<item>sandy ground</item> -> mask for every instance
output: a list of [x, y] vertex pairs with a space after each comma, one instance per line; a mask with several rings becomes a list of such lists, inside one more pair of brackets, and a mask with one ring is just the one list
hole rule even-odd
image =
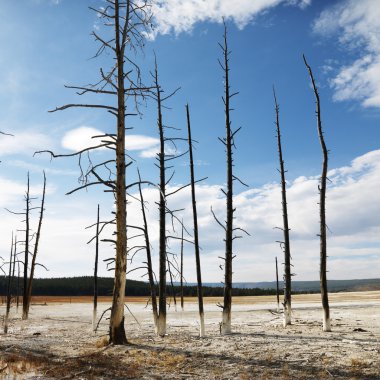
[[[144, 298], [128, 299], [128, 306], [133, 315], [126, 309], [126, 330], [130, 344], [126, 346], [106, 346], [108, 321], [103, 319], [96, 334], [92, 332], [92, 306], [88, 298], [66, 300], [49, 298], [36, 298], [32, 306], [29, 321], [22, 321], [19, 313], [12, 309], [9, 333], [4, 336], [1, 325], [0, 342], [0, 379], [42, 378], [47, 379], [259, 379], [380, 379], [380, 292], [332, 293], [330, 299], [333, 332], [324, 334], [321, 330], [321, 312], [319, 295], [301, 295], [293, 297], [293, 325], [284, 329], [282, 325], [282, 315], [276, 313], [275, 297], [234, 297], [233, 310], [233, 334], [226, 336], [219, 335], [220, 310], [216, 305], [220, 299], [208, 298], [205, 305], [207, 338], [198, 339], [197, 303], [195, 299], [186, 299], [184, 313], [171, 304], [168, 315], [168, 335], [163, 338], [156, 337], [153, 328], [151, 312]], [[99, 314], [109, 307], [108, 299], [103, 299], [99, 306]], [[0, 315], [2, 319], [6, 308], [0, 305]]]

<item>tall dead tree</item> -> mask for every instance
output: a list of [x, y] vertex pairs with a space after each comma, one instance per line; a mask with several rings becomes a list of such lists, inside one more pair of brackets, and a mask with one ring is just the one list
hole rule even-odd
[[197, 208], [196, 204], [195, 183], [194, 167], [193, 152], [193, 143], [191, 135], [191, 128], [189, 106], [187, 103], [186, 108], [188, 137], [190, 171], [191, 195], [192, 199], [193, 224], [194, 238], [194, 246], [196, 263], [197, 285], [197, 292], [199, 313], [200, 323], [200, 337], [204, 337], [205, 333], [204, 315], [203, 298], [203, 294], [201, 272], [200, 251], [199, 246], [198, 225]]
[[[93, 166], [90, 161], [90, 168], [82, 177], [84, 184], [68, 193], [69, 194], [89, 186], [102, 184], [106, 186], [106, 191], [114, 194], [116, 209], [115, 220], [106, 223], [115, 227], [116, 240], [108, 239], [117, 246], [114, 261], [114, 282], [109, 331], [109, 339], [112, 344], [126, 344], [127, 340], [124, 325], [124, 306], [127, 260], [127, 236], [126, 169], [132, 162], [127, 163], [125, 148], [126, 128], [126, 117], [139, 114], [139, 99], [143, 99], [150, 89], [143, 84], [141, 78], [141, 71], [134, 58], [136, 52], [143, 49], [145, 41], [145, 37], [151, 26], [151, 17], [149, 1], [136, 2], [129, 0], [107, 0], [105, 5], [97, 9], [91, 8], [104, 23], [106, 28], [111, 28], [111, 37], [107, 36], [101, 37], [95, 31], [91, 34], [100, 45], [95, 57], [106, 51], [112, 55], [113, 65], [109, 71], [100, 70], [100, 81], [93, 85], [85, 86], [65, 86], [72, 89], [78, 90], [78, 95], [99, 94], [103, 97], [109, 95], [113, 98], [116, 105], [104, 104], [68, 104], [51, 111], [53, 112], [75, 107], [105, 110], [116, 118], [116, 133], [107, 133], [92, 137], [100, 143], [72, 154], [57, 155], [50, 151], [46, 151], [54, 157], [82, 156], [96, 149], [107, 148], [114, 152], [114, 158]], [[112, 171], [107, 167], [111, 164], [115, 165], [115, 178], [111, 177]], [[132, 104], [126, 102], [130, 99]]]
[[284, 241], [279, 242], [284, 252], [284, 300], [283, 304], [284, 308], [284, 327], [291, 325], [291, 262], [289, 230], [290, 231], [288, 220], [287, 200], [286, 191], [286, 181], [285, 174], [286, 172], [283, 158], [281, 138], [279, 115], [279, 107], [276, 96], [275, 89], [273, 88], [276, 118], [276, 129], [278, 150], [280, 167], [281, 187], [283, 222], [283, 226], [282, 228]]
[[233, 200], [234, 181], [237, 181], [246, 186], [233, 172], [233, 149], [235, 146], [235, 136], [241, 128], [233, 131], [231, 125], [231, 119], [230, 115], [232, 110], [231, 105], [231, 99], [239, 92], [231, 93], [229, 75], [230, 67], [229, 69], [230, 52], [228, 47], [227, 32], [227, 27], [224, 21], [223, 44], [218, 43], [222, 50], [223, 60], [218, 60], [223, 71], [224, 87], [224, 95], [222, 98], [224, 104], [225, 124], [225, 128], [226, 134], [224, 138], [219, 138], [225, 147], [226, 151], [226, 190], [221, 189], [226, 199], [226, 220], [223, 224], [216, 216], [212, 209], [210, 209], [216, 221], [223, 229], [225, 233], [225, 239], [224, 274], [224, 296], [222, 308], [222, 321], [220, 325], [220, 331], [222, 335], [231, 333], [231, 319], [232, 297], [232, 262], [235, 256], [233, 254], [233, 240], [243, 237], [234, 234], [237, 230], [248, 234], [244, 229], [233, 226], [234, 214], [236, 210], [234, 207]]
[[[181, 233], [181, 238], [180, 257], [180, 290], [181, 306], [181, 310], [184, 311], [184, 295], [183, 282], [184, 278], [183, 273], [183, 264], [184, 244], [183, 238], [184, 232], [184, 230], [183, 225], [182, 226]], [[183, 220], [182, 219], [182, 225], [183, 224]]]
[[326, 213], [326, 196], [327, 182], [328, 160], [328, 151], [325, 143], [323, 130], [322, 128], [321, 115], [320, 98], [311, 67], [308, 64], [305, 56], [303, 54], [303, 59], [309, 74], [311, 80], [316, 101], [316, 107], [317, 129], [323, 157], [322, 168], [322, 173], [320, 179], [320, 183], [318, 187], [320, 196], [319, 204], [320, 206], [320, 234], [319, 232], [320, 240], [320, 283], [323, 313], [323, 331], [330, 332], [331, 330], [330, 311], [329, 306], [327, 282], [327, 236]]
[[277, 257], [275, 257], [275, 261], [276, 275], [276, 289], [277, 307], [277, 311], [278, 313], [280, 309], [279, 304], [280, 306], [279, 287], [279, 283], [278, 268], [278, 264]]
[[28, 307], [28, 292], [27, 288], [28, 284], [28, 266], [29, 254], [30, 226], [30, 184], [29, 171], [27, 177], [27, 189], [25, 197], [26, 206], [25, 213], [25, 242], [24, 263], [23, 286], [23, 295], [22, 302], [23, 300], [22, 315], [23, 320], [27, 319], [28, 315], [27, 311]]
[[95, 247], [95, 251], [94, 272], [94, 286], [93, 307], [93, 316], [92, 323], [94, 332], [96, 328], [97, 312], [98, 288], [98, 266], [99, 250], [99, 246], [100, 224], [100, 207], [98, 203], [97, 210], [97, 219], [96, 228]]
[[[14, 248], [14, 242], [13, 233], [12, 231], [12, 236], [11, 247], [9, 263], [8, 279], [7, 288], [6, 309], [6, 312], [4, 320], [4, 334], [7, 334], [8, 330], [8, 326], [9, 316], [11, 304], [11, 297], [12, 299], [11, 290], [12, 279], [14, 276], [14, 258], [13, 256], [15, 255]], [[12, 274], [12, 266], [13, 268], [13, 277]]]
[[38, 263], [36, 262], [41, 234], [42, 223], [43, 219], [44, 211], [46, 188], [46, 176], [44, 171], [43, 173], [44, 181], [43, 186], [42, 197], [40, 209], [40, 213], [38, 225], [36, 234], [35, 239], [34, 248], [32, 256], [32, 259], [30, 273], [27, 285], [26, 297], [26, 301], [25, 318], [24, 317], [24, 310], [23, 313], [23, 319], [27, 319], [29, 314], [32, 292], [32, 288], [35, 270], [35, 268]]
[[[167, 198], [177, 193], [191, 184], [187, 184], [167, 193], [167, 188], [171, 181], [174, 175], [174, 169], [171, 174], [166, 175], [167, 171], [174, 167], [167, 163], [187, 154], [187, 151], [177, 154], [177, 142], [187, 142], [187, 138], [179, 137], [166, 136], [165, 131], [167, 128], [174, 129], [178, 128], [166, 126], [163, 122], [162, 110], [164, 106], [164, 102], [173, 96], [179, 89], [179, 88], [168, 95], [163, 96], [164, 91], [161, 87], [159, 81], [157, 60], [155, 60], [155, 69], [152, 75], [155, 87], [155, 92], [154, 96], [157, 106], [157, 124], [160, 144], [156, 159], [157, 159], [156, 165], [159, 169], [159, 182], [158, 186], [160, 193], [160, 198], [158, 203], [159, 213], [159, 304], [158, 327], [158, 335], [163, 336], [166, 334], [166, 316], [167, 294], [166, 295], [167, 284], [166, 275], [168, 271], [173, 289], [173, 270], [179, 272], [178, 268], [175, 266], [169, 256], [173, 257], [176, 255], [168, 251], [168, 243], [169, 239], [178, 240], [182, 238], [167, 233], [167, 225], [166, 216], [170, 217], [173, 231], [175, 232], [174, 222], [182, 226], [184, 225], [176, 215], [176, 213], [184, 210], [171, 210], [167, 204]], [[170, 153], [166, 146], [169, 143], [174, 146], [175, 154]], [[191, 243], [194, 243], [191, 241], [184, 239], [182, 240]], [[176, 303], [175, 295], [173, 291], [174, 302]], [[185, 227], [185, 232], [188, 233]], [[202, 181], [202, 179], [196, 182]]]
[[146, 266], [147, 270], [149, 283], [151, 292], [151, 299], [153, 315], [153, 319], [155, 328], [156, 335], [158, 332], [158, 313], [157, 302], [156, 285], [154, 279], [154, 275], [151, 254], [151, 246], [149, 236], [148, 226], [143, 195], [141, 184], [141, 180], [140, 173], [138, 173], [139, 179], [139, 188], [140, 202], [143, 219], [143, 232], [145, 241], [147, 258]]
[[167, 253], [166, 246], [167, 242], [166, 233], [166, 181], [165, 158], [165, 144], [164, 127], [162, 117], [162, 108], [161, 97], [162, 91], [159, 84], [157, 62], [155, 65], [154, 80], [156, 87], [157, 117], [157, 124], [159, 135], [160, 144], [158, 156], [159, 178], [160, 197], [159, 202], [159, 311], [157, 325], [157, 334], [163, 337], [166, 333], [166, 291]]

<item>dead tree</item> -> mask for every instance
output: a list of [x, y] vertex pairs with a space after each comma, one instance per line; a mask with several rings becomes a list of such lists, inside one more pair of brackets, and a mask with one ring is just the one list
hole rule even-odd
[[225, 128], [226, 134], [224, 138], [219, 138], [226, 150], [226, 190], [221, 189], [226, 199], [226, 220], [223, 224], [216, 216], [212, 209], [210, 209], [216, 221], [223, 229], [225, 233], [225, 254], [223, 258], [224, 262], [224, 296], [222, 308], [222, 321], [220, 327], [221, 334], [231, 334], [231, 318], [232, 296], [232, 262], [235, 256], [233, 254], [233, 240], [243, 237], [235, 234], [238, 230], [249, 235], [244, 229], [233, 226], [234, 214], [236, 210], [233, 203], [233, 197], [234, 181], [237, 181], [246, 186], [233, 172], [233, 149], [235, 146], [235, 136], [241, 128], [233, 131], [231, 125], [231, 119], [230, 114], [232, 110], [231, 105], [231, 99], [239, 92], [231, 93], [229, 77], [229, 60], [230, 52], [228, 47], [227, 32], [227, 27], [224, 22], [224, 27], [223, 44], [218, 43], [222, 50], [223, 60], [217, 60], [223, 71], [224, 87], [224, 95], [222, 98], [224, 104], [225, 122]]
[[327, 273], [327, 236], [326, 213], [326, 196], [327, 182], [328, 160], [328, 151], [325, 144], [324, 135], [322, 127], [321, 116], [320, 98], [311, 67], [308, 64], [304, 55], [303, 56], [304, 62], [307, 68], [311, 80], [316, 101], [316, 107], [317, 129], [323, 157], [322, 168], [322, 173], [320, 179], [320, 183], [318, 187], [320, 196], [319, 204], [320, 206], [320, 234], [319, 232], [320, 240], [320, 283], [323, 313], [323, 331], [327, 332], [331, 332], [331, 326], [329, 304], [326, 271]]
[[[116, 239], [107, 239], [116, 246], [116, 252], [114, 260], [114, 283], [109, 330], [109, 339], [112, 344], [126, 344], [127, 340], [124, 325], [124, 305], [127, 263], [127, 210], [126, 193], [128, 189], [126, 185], [126, 169], [132, 162], [127, 162], [125, 148], [126, 128], [126, 117], [138, 114], [140, 102], [151, 89], [142, 83], [140, 67], [134, 61], [133, 54], [144, 48], [145, 37], [151, 26], [150, 5], [148, 1], [136, 2], [129, 0], [107, 0], [105, 6], [98, 9], [93, 9], [104, 22], [105, 27], [111, 28], [112, 37], [101, 37], [95, 32], [91, 33], [100, 45], [95, 57], [106, 51], [112, 55], [114, 66], [108, 71], [100, 70], [100, 81], [94, 85], [84, 86], [65, 86], [72, 89], [78, 90], [78, 95], [100, 94], [104, 97], [110, 95], [117, 105], [85, 103], [67, 104], [52, 111], [53, 112], [73, 108], [85, 108], [105, 110], [116, 118], [116, 133], [105, 133], [99, 136], [92, 136], [98, 143], [93, 146], [71, 154], [57, 155], [50, 151], [46, 151], [53, 157], [79, 156], [79, 161], [83, 154], [87, 155], [95, 149], [104, 148], [110, 149], [114, 154], [113, 158], [94, 166], [90, 160], [90, 169], [82, 175], [83, 185], [73, 190], [69, 194], [81, 189], [100, 184], [106, 186], [106, 192], [113, 192], [116, 206], [115, 220], [105, 222], [115, 227], [115, 233]], [[110, 163], [115, 165], [114, 171], [109, 168]], [[135, 102], [129, 105], [128, 99]]]
[[159, 179], [160, 196], [159, 203], [159, 311], [157, 325], [157, 334], [163, 337], [166, 333], [166, 275], [167, 269], [166, 265], [167, 261], [166, 243], [167, 245], [166, 234], [166, 182], [165, 159], [165, 144], [164, 129], [162, 117], [161, 90], [159, 85], [157, 63], [156, 63], [155, 68], [154, 79], [156, 87], [157, 115], [157, 125], [159, 134], [160, 146], [158, 155]]
[[27, 285], [26, 297], [26, 301], [25, 318], [24, 317], [24, 310], [23, 313], [23, 319], [27, 319], [29, 314], [30, 303], [31, 303], [32, 290], [35, 268], [38, 263], [36, 262], [41, 234], [41, 230], [44, 212], [45, 199], [46, 189], [46, 176], [44, 171], [43, 173], [44, 179], [42, 197], [40, 209], [40, 213], [37, 231], [36, 233], [35, 240], [34, 248], [32, 258], [30, 273]]
[[[181, 238], [180, 257], [180, 290], [181, 306], [181, 310], [184, 311], [184, 299], [183, 280], [184, 279], [183, 272], [183, 263], [184, 243], [183, 238], [184, 230], [183, 226], [182, 224], [181, 234]], [[183, 221], [182, 219], [182, 223], [183, 225]]]
[[274, 87], [273, 90], [276, 118], [276, 129], [278, 150], [280, 167], [281, 187], [282, 202], [283, 222], [283, 226], [282, 228], [284, 241], [279, 242], [284, 252], [284, 300], [283, 304], [284, 308], [284, 327], [285, 327], [291, 324], [291, 276], [292, 278], [291, 269], [291, 262], [290, 245], [288, 215], [287, 205], [285, 169], [282, 151], [281, 137], [279, 115], [279, 108]]
[[23, 303], [22, 314], [22, 318], [23, 320], [27, 319], [28, 315], [27, 311], [28, 307], [28, 295], [27, 291], [28, 281], [28, 261], [30, 252], [29, 251], [30, 229], [30, 201], [31, 203], [30, 196], [30, 186], [29, 171], [27, 177], [27, 189], [25, 197], [26, 206], [25, 213], [25, 243], [24, 262], [23, 285], [23, 295], [22, 299]]
[[279, 293], [280, 295], [279, 288], [279, 281], [278, 270], [278, 266], [277, 257], [275, 257], [275, 261], [276, 275], [276, 289], [277, 307], [277, 312], [279, 312], [280, 308], [280, 300]]
[[[187, 138], [166, 136], [165, 131], [168, 128], [177, 130], [177, 128], [166, 126], [163, 122], [162, 110], [164, 107], [163, 103], [175, 94], [180, 89], [177, 89], [168, 95], [163, 96], [163, 90], [159, 83], [157, 59], [155, 62], [155, 69], [152, 75], [155, 87], [155, 92], [154, 96], [157, 106], [157, 122], [160, 144], [159, 151], [156, 158], [158, 162], [155, 164], [159, 169], [159, 182], [158, 186], [160, 193], [160, 198], [158, 203], [159, 213], [159, 304], [158, 327], [158, 335], [163, 336], [166, 334], [166, 301], [167, 297], [166, 290], [166, 274], [169, 273], [171, 283], [173, 284], [173, 275], [172, 271], [180, 272], [176, 266], [169, 259], [169, 255], [176, 256], [168, 250], [168, 241], [172, 239], [175, 240], [182, 240], [181, 238], [167, 233], [166, 220], [166, 216], [170, 216], [173, 232], [175, 229], [174, 222], [183, 226], [182, 221], [175, 215], [183, 209], [177, 210], [171, 210], [167, 204], [167, 198], [177, 193], [191, 184], [187, 184], [167, 193], [167, 188], [174, 175], [174, 170], [170, 175], [166, 175], [167, 171], [174, 167], [167, 163], [187, 154], [188, 151], [178, 154], [176, 153], [172, 154], [166, 152], [166, 144], [171, 143], [177, 153], [177, 142], [187, 142]], [[183, 240], [193, 244], [191, 240], [183, 239]], [[204, 178], [197, 181], [196, 182], [204, 180]], [[185, 232], [189, 234], [185, 227]], [[173, 296], [175, 297], [174, 291]]]
[[97, 313], [97, 309], [98, 287], [98, 268], [99, 246], [99, 239], [100, 229], [99, 231], [100, 223], [100, 207], [98, 203], [97, 210], [97, 218], [96, 229], [95, 248], [95, 252], [94, 273], [94, 287], [93, 308], [93, 316], [92, 323], [93, 329], [95, 332], [96, 327]]
[[189, 153], [190, 173], [191, 190], [192, 202], [193, 222], [194, 240], [194, 244], [196, 264], [197, 284], [197, 289], [198, 303], [200, 323], [200, 337], [204, 337], [205, 333], [204, 315], [203, 298], [203, 294], [201, 273], [200, 250], [199, 246], [198, 225], [197, 208], [196, 204], [195, 185], [194, 165], [193, 154], [193, 143], [191, 135], [191, 128], [189, 106], [187, 103], [186, 107], [188, 138]]
[[139, 179], [139, 191], [141, 208], [143, 219], [143, 231], [145, 242], [146, 247], [147, 261], [146, 263], [150, 288], [151, 292], [151, 299], [153, 315], [153, 319], [155, 328], [156, 335], [158, 332], [158, 313], [157, 302], [156, 285], [154, 279], [154, 275], [151, 254], [151, 246], [149, 236], [148, 226], [143, 195], [141, 185], [141, 180], [140, 173], [138, 173]]
[[[8, 330], [8, 326], [9, 316], [11, 304], [11, 297], [12, 299], [11, 290], [12, 279], [14, 276], [14, 254], [15, 256], [14, 248], [14, 244], [13, 231], [12, 233], [12, 237], [9, 264], [8, 280], [7, 289], [6, 308], [6, 312], [4, 320], [4, 334], [7, 334]], [[13, 269], [13, 277], [12, 274], [12, 267]]]

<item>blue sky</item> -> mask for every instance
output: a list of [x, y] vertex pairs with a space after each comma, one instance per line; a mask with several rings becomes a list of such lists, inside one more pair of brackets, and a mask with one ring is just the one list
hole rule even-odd
[[[380, 198], [379, 194], [380, 162], [379, 129], [380, 111], [380, 6], [376, 0], [353, 1], [279, 0], [240, 0], [233, 3], [225, 0], [160, 0], [154, 6], [156, 28], [139, 60], [146, 83], [150, 82], [154, 50], [157, 55], [162, 85], [167, 92], [182, 88], [168, 103], [171, 109], [164, 112], [165, 124], [185, 128], [185, 103], [190, 103], [194, 139], [199, 141], [195, 154], [197, 176], [209, 178], [197, 187], [200, 218], [204, 281], [222, 281], [222, 273], [218, 269], [223, 248], [223, 234], [211, 217], [210, 206], [223, 218], [224, 203], [219, 190], [225, 183], [224, 150], [216, 137], [224, 135], [222, 94], [223, 88], [222, 73], [217, 62], [221, 54], [218, 44], [223, 36], [222, 17], [227, 19], [231, 57], [231, 86], [240, 93], [234, 100], [233, 127], [243, 127], [237, 138], [236, 172], [249, 186], [249, 190], [236, 185], [237, 222], [253, 235], [236, 242], [235, 281], [273, 280], [274, 257], [283, 255], [275, 241], [281, 239], [279, 231], [272, 228], [281, 225], [281, 209], [272, 89], [275, 84], [279, 103], [285, 160], [288, 171], [289, 206], [294, 270], [299, 280], [318, 279], [318, 200], [317, 183], [321, 165], [321, 154], [316, 130], [314, 97], [302, 58], [303, 52], [314, 70], [322, 101], [322, 116], [327, 145], [330, 150], [330, 185], [328, 194], [329, 254], [329, 279], [378, 277], [380, 272]], [[108, 67], [113, 63], [110, 55], [90, 60], [97, 48], [90, 31], [105, 32], [95, 12], [88, 11], [88, 6], [102, 6], [102, 0], [77, 1], [71, 0], [4, 0], [0, 9], [2, 22], [0, 37], [0, 130], [14, 134], [0, 137], [0, 215], [0, 256], [7, 256], [11, 230], [22, 229], [22, 222], [3, 209], [22, 210], [27, 170], [31, 172], [34, 195], [38, 196], [42, 182], [42, 169], [47, 171], [48, 182], [47, 211], [40, 251], [41, 261], [49, 267], [49, 272], [38, 271], [39, 276], [92, 274], [93, 247], [85, 244], [92, 234], [83, 228], [93, 222], [98, 201], [105, 220], [112, 209], [112, 199], [99, 189], [67, 196], [66, 192], [77, 186], [79, 170], [75, 159], [50, 160], [48, 156], [33, 156], [34, 151], [48, 148], [60, 153], [70, 153], [89, 144], [89, 136], [98, 130], [111, 132], [115, 121], [103, 112], [71, 110], [51, 114], [47, 111], [64, 104], [82, 101], [64, 84], [81, 85], [97, 82], [99, 67]], [[127, 121], [135, 127], [126, 143], [137, 163], [126, 174], [134, 179], [137, 165], [145, 178], [158, 182], [158, 173], [152, 157], [157, 147], [156, 114], [154, 104], [148, 102], [141, 117]], [[154, 203], [158, 193], [152, 189], [146, 189], [155, 261], [157, 265], [157, 216]], [[186, 209], [181, 215], [191, 229], [188, 191], [168, 201], [173, 209], [185, 205]], [[187, 161], [185, 156], [177, 161], [173, 187], [186, 183], [188, 179]], [[185, 274], [188, 281], [195, 280], [192, 246], [186, 248]], [[140, 223], [138, 208], [132, 201], [129, 211], [131, 222]], [[112, 249], [103, 243], [102, 258], [112, 255]], [[93, 155], [94, 161], [106, 158], [106, 152]], [[171, 242], [171, 250], [178, 251], [178, 246]], [[135, 272], [132, 277], [138, 279], [141, 273]]]

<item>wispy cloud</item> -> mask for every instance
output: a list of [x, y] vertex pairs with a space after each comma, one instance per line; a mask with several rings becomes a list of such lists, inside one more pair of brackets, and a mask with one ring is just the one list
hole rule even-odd
[[335, 91], [334, 99], [337, 101], [352, 100], [359, 100], [364, 107], [380, 107], [380, 9], [379, 2], [375, 0], [345, 0], [335, 5], [330, 7], [323, 11], [313, 25], [314, 32], [328, 37], [337, 36], [340, 44], [347, 51], [353, 55], [352, 63], [343, 65], [340, 69], [338, 73], [330, 82], [331, 86]]
[[[74, 151], [79, 151], [88, 147], [97, 146], [100, 142], [100, 140], [105, 140], [108, 138], [92, 138], [95, 136], [99, 136], [104, 135], [104, 132], [92, 127], [84, 126], [79, 127], [68, 131], [63, 137], [61, 143], [62, 147], [69, 150]], [[131, 151], [148, 150], [158, 145], [159, 141], [157, 138], [152, 137], [144, 135], [126, 135], [125, 142], [126, 149]]]
[[22, 155], [31, 156], [36, 151], [43, 149], [51, 148], [54, 143], [50, 137], [44, 134], [38, 132], [28, 131], [23, 131], [17, 132], [11, 131], [15, 134], [14, 136], [0, 135], [0, 156], [16, 155]]
[[[380, 150], [376, 150], [356, 158], [348, 165], [330, 170], [327, 203], [327, 220], [330, 231], [328, 235], [328, 267], [330, 279], [368, 277], [377, 277], [380, 270], [380, 258], [378, 254], [380, 247], [380, 191]], [[280, 230], [273, 228], [282, 224], [281, 199], [281, 189], [277, 183], [270, 183], [262, 186], [237, 193], [235, 197], [235, 204], [237, 208], [235, 224], [249, 231], [253, 236], [235, 240], [234, 252], [237, 256], [234, 262], [234, 278], [238, 281], [254, 281], [269, 280], [273, 278], [273, 261], [275, 256], [282, 257], [282, 252], [276, 241], [282, 238]], [[41, 249], [41, 260], [52, 270], [47, 275], [78, 275], [91, 272], [88, 263], [92, 261], [92, 248], [85, 245], [93, 233], [83, 228], [93, 222], [95, 213], [82, 198], [70, 198], [58, 199], [49, 197]], [[288, 184], [288, 202], [291, 233], [291, 247], [296, 280], [317, 279], [319, 270], [318, 178], [318, 174], [310, 177], [301, 176]], [[221, 281], [224, 275], [218, 268], [224, 248], [224, 233], [209, 211], [211, 206], [220, 219], [224, 221], [225, 209], [225, 200], [220, 190], [223, 185], [217, 184], [196, 185], [203, 276], [205, 281]], [[158, 265], [158, 243], [159, 229], [156, 202], [159, 196], [157, 189], [148, 186], [143, 191], [148, 210], [148, 219], [154, 266]], [[0, 178], [0, 207], [20, 205], [25, 191], [25, 183]], [[192, 218], [189, 188], [168, 198], [168, 206], [172, 209], [185, 209], [177, 215], [183, 218], [190, 232]], [[131, 197], [128, 204], [128, 223], [132, 225], [142, 225], [140, 204]], [[195, 279], [193, 246], [188, 244], [185, 248], [185, 276], [189, 282]], [[19, 226], [20, 221], [3, 212], [0, 222], [0, 233], [4, 236], [10, 236], [10, 230]], [[113, 248], [105, 243], [102, 247], [102, 257], [113, 256]], [[134, 258], [134, 265], [139, 266], [139, 260], [144, 261], [146, 253], [142, 252]], [[179, 252], [179, 246], [172, 239], [169, 243], [171, 252]], [[0, 243], [0, 250], [6, 250], [9, 242], [3, 239]], [[39, 194], [42, 186], [36, 186], [32, 192]], [[109, 215], [110, 209], [102, 208], [102, 215]], [[168, 192], [178, 189], [179, 185], [169, 187]], [[110, 274], [102, 266], [101, 275]], [[142, 273], [134, 272], [134, 279]], [[140, 245], [136, 238], [132, 243]]]
[[[380, 196], [377, 190], [380, 185], [380, 149], [357, 158], [348, 166], [329, 171], [330, 184], [328, 189], [327, 210], [328, 225], [330, 230], [328, 238], [329, 260], [329, 278], [339, 278], [376, 276], [380, 268], [380, 257], [376, 255], [380, 246], [380, 224], [378, 217], [380, 210]], [[272, 278], [274, 256], [281, 257], [282, 253], [276, 241], [282, 239], [281, 231], [274, 228], [282, 226], [281, 197], [281, 188], [276, 182], [239, 193], [235, 196], [236, 216], [235, 224], [250, 232], [252, 236], [237, 240], [234, 252], [237, 254], [234, 270], [236, 278], [244, 280], [268, 280]], [[288, 201], [293, 261], [297, 279], [317, 279], [319, 268], [319, 241], [317, 234], [319, 229], [318, 188], [318, 175], [311, 177], [300, 177], [288, 184]], [[210, 210], [210, 206], [222, 221], [225, 216], [225, 200], [220, 191], [221, 185], [196, 185], [199, 220], [199, 228], [203, 259], [206, 263], [203, 268], [209, 281], [222, 281], [222, 274], [217, 269], [220, 262], [219, 256], [223, 256], [223, 231], [214, 220]], [[150, 204], [149, 222], [152, 245], [156, 247], [159, 233], [157, 224], [158, 214], [154, 206], [159, 196], [156, 189], [144, 189], [144, 198]], [[174, 209], [186, 208], [181, 216], [186, 222], [191, 220], [190, 194], [188, 189], [168, 198], [168, 206]], [[131, 199], [130, 209], [134, 224], [141, 223], [138, 204]], [[187, 247], [189, 267], [193, 269], [191, 248]], [[194, 273], [188, 270], [186, 274], [187, 279], [195, 279]], [[176, 244], [172, 241], [171, 250], [176, 251]], [[167, 191], [175, 190], [179, 185]]]
[[311, 4], [311, 0], [237, 0], [233, 1], [227, 0], [159, 0], [153, 3], [152, 9], [157, 27], [154, 34], [168, 34], [173, 32], [177, 34], [191, 31], [195, 24], [203, 21], [216, 22], [220, 23], [223, 17], [230, 19], [240, 28], [242, 28], [254, 20], [255, 17], [272, 8], [280, 4], [296, 6], [304, 8]]

